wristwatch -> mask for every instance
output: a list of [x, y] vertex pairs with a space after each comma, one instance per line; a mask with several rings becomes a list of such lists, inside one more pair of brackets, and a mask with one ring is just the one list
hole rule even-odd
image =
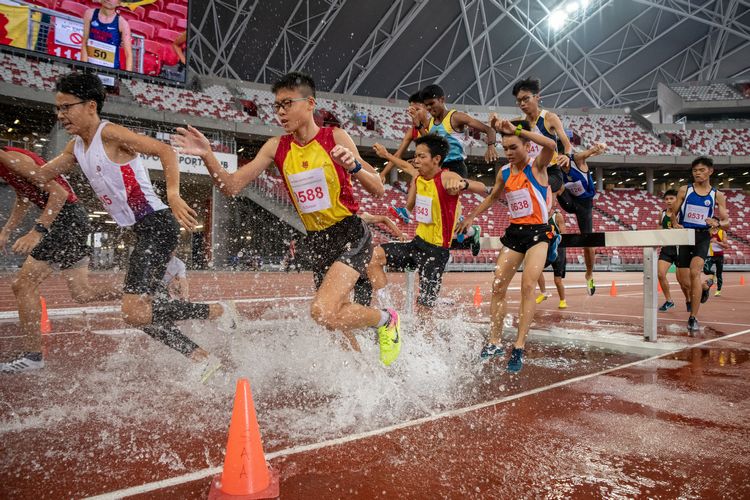
[[355, 167], [351, 170], [348, 172], [352, 175], [355, 174], [361, 170], [362, 168], [362, 164], [355, 159], [354, 161], [355, 165]]
[[40, 223], [36, 223], [34, 226], [34, 230], [46, 236], [49, 232], [48, 228], [47, 228], [43, 225]]
[[463, 186], [462, 190], [467, 190], [469, 187], [469, 183], [467, 179], [462, 179], [464, 182], [464, 188]]

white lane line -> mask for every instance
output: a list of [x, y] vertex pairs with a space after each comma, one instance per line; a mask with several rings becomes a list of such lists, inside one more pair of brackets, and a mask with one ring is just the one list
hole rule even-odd
[[[268, 460], [326, 448], [364, 439], [374, 437], [436, 421], [445, 418], [453, 418], [482, 409], [566, 386], [623, 369], [640, 365], [663, 357], [672, 355], [686, 349], [701, 347], [705, 345], [750, 333], [750, 328], [736, 333], [713, 339], [709, 339], [695, 344], [656, 355], [641, 360], [635, 361], [589, 374], [576, 377], [508, 396], [462, 408], [439, 413], [425, 417], [365, 432], [311, 444], [287, 448], [266, 454], [264, 458]], [[119, 490], [91, 497], [88, 499], [105, 500], [111, 500], [146, 493], [160, 489], [202, 479], [222, 472], [222, 467], [211, 467], [184, 475]]]
[[[48, 317], [58, 317], [75, 316], [85, 314], [94, 314], [120, 312], [121, 308], [118, 306], [94, 306], [90, 307], [60, 308], [52, 309], [48, 309]], [[225, 300], [230, 300], [236, 303], [259, 303], [281, 301], [285, 300], [296, 301], [311, 300], [314, 296], [293, 296], [289, 297], [272, 297], [258, 298], [236, 299], [222, 299]], [[18, 319], [18, 311], [4, 311], [0, 313], [0, 320], [9, 319]], [[212, 300], [210, 301], [198, 301], [202, 303], [214, 303], [218, 301]]]

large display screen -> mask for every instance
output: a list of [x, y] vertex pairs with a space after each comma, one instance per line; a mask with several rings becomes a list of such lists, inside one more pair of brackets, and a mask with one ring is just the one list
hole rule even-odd
[[106, 71], [126, 72], [184, 83], [186, 77], [189, 0], [86, 0], [82, 1], [62, 0], [0, 0], [0, 44], [16, 48], [97, 66]]

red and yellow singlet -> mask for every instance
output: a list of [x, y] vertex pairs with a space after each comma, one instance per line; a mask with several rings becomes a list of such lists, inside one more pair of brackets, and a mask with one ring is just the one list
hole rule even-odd
[[450, 247], [455, 227], [458, 220], [459, 212], [457, 208], [459, 196], [448, 194], [443, 185], [442, 178], [443, 170], [438, 175], [428, 180], [419, 175], [416, 179], [416, 199], [414, 209], [414, 214], [418, 224], [416, 235], [426, 242], [438, 246], [446, 248]]

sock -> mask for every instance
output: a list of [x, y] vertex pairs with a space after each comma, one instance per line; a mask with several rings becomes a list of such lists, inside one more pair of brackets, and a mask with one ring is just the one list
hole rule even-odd
[[189, 319], [207, 319], [209, 315], [209, 304], [192, 303], [180, 300], [175, 300], [158, 297], [155, 297], [152, 302], [153, 322], [159, 324]]
[[42, 353], [40, 352], [27, 352], [21, 357], [24, 357], [33, 361], [35, 361], [39, 362], [43, 360]]
[[475, 228], [472, 226], [471, 226], [465, 231], [465, 235], [468, 237], [472, 237], [475, 233]]
[[391, 317], [390, 313], [386, 310], [381, 310], [381, 317], [380, 322], [375, 327], [379, 328], [388, 324], [391, 318]]

